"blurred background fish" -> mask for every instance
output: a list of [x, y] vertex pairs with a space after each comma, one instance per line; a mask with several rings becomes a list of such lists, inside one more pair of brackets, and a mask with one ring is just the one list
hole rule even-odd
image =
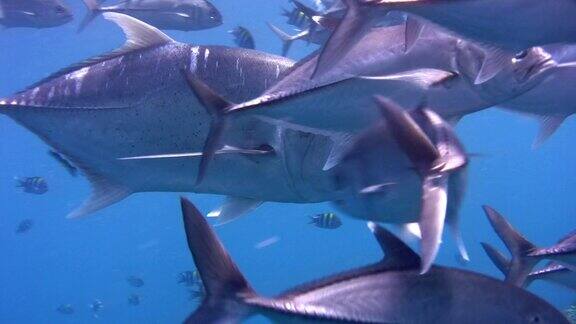
[[160, 29], [188, 31], [207, 29], [216, 27], [222, 24], [222, 16], [216, 7], [211, 3], [206, 0], [146, 0], [132, 1], [128, 0], [119, 2], [117, 4], [106, 6], [101, 6], [97, 0], [83, 0], [88, 9], [88, 13], [80, 24], [79, 31], [81, 31], [98, 15], [105, 12], [114, 12], [129, 15], [143, 21]]
[[37, 28], [43, 28], [60, 26], [73, 20], [73, 14], [67, 5], [62, 0], [0, 0], [0, 24], [6, 28], [22, 27]]
[[73, 314], [75, 312], [73, 306], [70, 304], [61, 304], [57, 309], [58, 312], [62, 314], [69, 315]]
[[33, 221], [30, 219], [25, 219], [20, 222], [15, 231], [18, 234], [22, 234], [27, 232], [31, 229], [33, 225]]
[[126, 278], [127, 281], [130, 286], [138, 288], [144, 286], [144, 281], [142, 278], [135, 276], [130, 276]]
[[310, 216], [310, 220], [309, 224], [312, 224], [317, 227], [325, 229], [335, 229], [339, 228], [342, 224], [341, 220], [340, 219], [335, 213], [330, 212], [328, 213], [323, 213], [312, 216]]
[[140, 303], [140, 296], [137, 294], [131, 294], [128, 298], [128, 304], [132, 306], [138, 306]]
[[45, 179], [41, 177], [35, 176], [33, 177], [25, 177], [21, 178], [17, 177], [15, 179], [17, 182], [16, 187], [21, 188], [24, 192], [28, 193], [41, 195], [48, 191], [48, 185]]
[[234, 41], [239, 47], [249, 49], [255, 49], [255, 44], [254, 39], [252, 35], [249, 30], [244, 27], [240, 26], [236, 27], [228, 32], [234, 36]]

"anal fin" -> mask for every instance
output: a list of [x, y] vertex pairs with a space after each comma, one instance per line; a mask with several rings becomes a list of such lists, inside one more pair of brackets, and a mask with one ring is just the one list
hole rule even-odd
[[545, 116], [540, 118], [540, 129], [538, 134], [532, 146], [535, 149], [541, 147], [544, 143], [546, 141], [554, 134], [564, 121], [568, 117], [565, 115], [554, 115], [550, 116]]
[[99, 175], [91, 174], [86, 174], [92, 186], [92, 192], [90, 197], [86, 200], [77, 208], [68, 214], [66, 218], [79, 218], [95, 212], [111, 205], [129, 196], [133, 191], [128, 188], [111, 182]]
[[441, 243], [447, 207], [447, 176], [441, 175], [429, 175], [423, 179], [422, 190], [422, 204], [419, 224], [422, 235], [421, 244], [422, 265], [421, 270], [421, 274], [427, 273], [434, 261], [438, 252]]

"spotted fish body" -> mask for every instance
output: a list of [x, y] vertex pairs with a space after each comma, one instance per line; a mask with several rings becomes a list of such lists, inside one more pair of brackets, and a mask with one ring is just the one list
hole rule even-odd
[[187, 191], [219, 194], [257, 199], [263, 201], [304, 202], [332, 200], [336, 198], [327, 173], [320, 172], [332, 145], [329, 136], [290, 126], [250, 119], [231, 126], [228, 144], [244, 148], [256, 148], [264, 144], [272, 144], [278, 153], [271, 156], [254, 157], [231, 154], [219, 155], [204, 182], [196, 184], [199, 158], [183, 158], [140, 160], [118, 160], [125, 157], [172, 153], [201, 152], [208, 134], [211, 117], [187, 84], [184, 73], [188, 72], [205, 82], [216, 91], [232, 102], [241, 102], [257, 96], [281, 78], [294, 62], [285, 58], [256, 51], [218, 46], [198, 46], [179, 43], [160, 37], [161, 42], [150, 46], [116, 52], [67, 68], [15, 95], [0, 99], [0, 112], [9, 116], [36, 134], [78, 168], [91, 181], [93, 188], [92, 198], [69, 216], [85, 215], [114, 203], [135, 192], [152, 191]]
[[0, 25], [9, 28], [20, 27], [41, 28], [56, 27], [72, 21], [73, 15], [71, 11], [63, 1], [59, 0], [0, 0]]

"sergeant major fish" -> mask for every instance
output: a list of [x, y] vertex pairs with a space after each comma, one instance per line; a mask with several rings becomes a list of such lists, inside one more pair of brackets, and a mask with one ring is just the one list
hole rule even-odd
[[114, 12], [129, 15], [152, 25], [160, 29], [189, 31], [207, 29], [216, 27], [222, 24], [222, 16], [216, 7], [207, 0], [137, 0], [139, 1], [126, 0], [122, 1], [117, 4], [108, 6], [100, 6], [97, 0], [83, 0], [89, 11], [80, 25], [79, 30], [83, 29], [99, 14], [106, 12]]
[[321, 213], [323, 214], [319, 214], [312, 216], [310, 216], [310, 220], [309, 224], [312, 224], [317, 227], [321, 228], [330, 229], [334, 229], [339, 228], [342, 224], [341, 220], [339, 219], [335, 213]]
[[234, 41], [239, 47], [249, 49], [255, 49], [255, 44], [254, 39], [252, 35], [249, 30], [244, 27], [240, 26], [236, 27], [228, 32], [234, 36]]
[[190, 202], [182, 198], [181, 202], [187, 242], [195, 263], [206, 286], [207, 293], [201, 305], [186, 319], [185, 323], [240, 323], [247, 318], [260, 313], [276, 323], [297, 322], [395, 323], [538, 323], [569, 324], [562, 313], [538, 297], [522, 289], [483, 275], [458, 269], [435, 266], [425, 275], [419, 275], [420, 258], [407, 246], [392, 234], [374, 223], [368, 225], [386, 256], [382, 261], [318, 280], [292, 289], [274, 298], [268, 298], [257, 294], [243, 275], [204, 218]]
[[39, 28], [56, 27], [72, 21], [73, 15], [68, 6], [61, 0], [0, 0], [0, 24], [6, 28], [22, 27]]

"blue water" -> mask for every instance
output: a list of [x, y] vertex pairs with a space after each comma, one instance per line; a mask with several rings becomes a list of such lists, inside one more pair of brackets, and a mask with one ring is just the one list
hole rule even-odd
[[[124, 323], [180, 323], [198, 304], [188, 300], [187, 290], [176, 282], [178, 273], [194, 267], [185, 243], [177, 193], [147, 193], [137, 194], [92, 216], [77, 220], [67, 220], [64, 216], [87, 197], [91, 189], [84, 177], [73, 178], [47, 154], [48, 147], [33, 134], [5, 116], [0, 116], [0, 323], [87, 323], [91, 322]], [[469, 152], [477, 153], [470, 167], [469, 191], [461, 213], [464, 236], [472, 258], [468, 269], [500, 277], [481, 249], [478, 242], [485, 241], [504, 248], [489, 226], [480, 206], [486, 203], [498, 209], [527, 237], [540, 246], [551, 244], [574, 228], [576, 213], [576, 151], [572, 146], [576, 128], [576, 118], [569, 119], [541, 149], [531, 150], [531, 143], [536, 133], [538, 123], [527, 117], [491, 109], [466, 117], [456, 129]], [[297, 284], [342, 270], [372, 262], [381, 257], [380, 251], [363, 222], [342, 216], [344, 224], [339, 230], [323, 230], [307, 225], [308, 215], [334, 210], [329, 204], [306, 205], [267, 203], [249, 216], [217, 229], [217, 233], [255, 289], [265, 295], [273, 295]], [[67, 65], [118, 47], [124, 42], [120, 29], [100, 18], [80, 34], [75, 33], [79, 19], [85, 12], [80, 1], [69, 1], [76, 16], [74, 23], [46, 30], [10, 29], [0, 31], [0, 96], [8, 95]], [[214, 0], [224, 17], [224, 25], [211, 30], [196, 32], [168, 32], [175, 40], [200, 44], [220, 44], [233, 46], [232, 37], [226, 32], [238, 24], [252, 30], [259, 50], [280, 52], [280, 43], [264, 24], [267, 20], [287, 29], [279, 13], [282, 6], [289, 8], [288, 2], [277, 0]], [[562, 309], [574, 301], [574, 293], [560, 287], [538, 282], [529, 289]], [[14, 176], [42, 176], [49, 182], [50, 192], [40, 196], [22, 193], [14, 187]], [[437, 263], [457, 266], [453, 241], [446, 236]], [[186, 193], [205, 213], [217, 206], [221, 197]], [[35, 221], [32, 229], [24, 234], [15, 234], [18, 224], [27, 217]], [[129, 286], [124, 278], [133, 274], [144, 279], [145, 285], [139, 289]], [[105, 305], [98, 318], [93, 317], [88, 305], [97, 298]], [[292, 49], [293, 58], [300, 58], [314, 48], [299, 44]], [[263, 249], [255, 249], [254, 244], [274, 236], [281, 238], [277, 243]], [[73, 315], [62, 315], [55, 310], [60, 305], [69, 303], [76, 309]], [[140, 306], [129, 306], [127, 299], [132, 292], [141, 295]], [[260, 317], [250, 322], [264, 322]]]

